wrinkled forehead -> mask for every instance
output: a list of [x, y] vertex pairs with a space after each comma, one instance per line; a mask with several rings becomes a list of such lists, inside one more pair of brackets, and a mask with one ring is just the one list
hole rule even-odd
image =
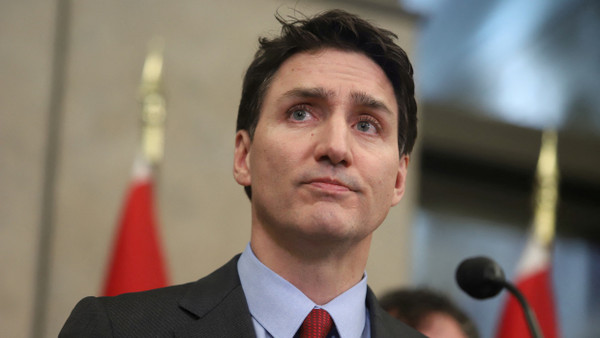
[[398, 108], [395, 92], [390, 81], [379, 65], [362, 53], [335, 49], [323, 49], [316, 51], [301, 52], [293, 55], [282, 64], [274, 75], [266, 92], [263, 103], [272, 102], [290, 97], [301, 97], [334, 100], [351, 100], [357, 104], [384, 109], [397, 116]]

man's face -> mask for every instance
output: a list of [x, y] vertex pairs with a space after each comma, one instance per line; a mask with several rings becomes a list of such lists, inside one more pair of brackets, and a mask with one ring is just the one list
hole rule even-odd
[[397, 132], [398, 109], [392, 86], [381, 68], [363, 54], [332, 49], [325, 49], [315, 52], [298, 53], [285, 61], [275, 75], [265, 96], [258, 123], [252, 142], [245, 130], [239, 131], [236, 137], [234, 176], [240, 185], [251, 185], [253, 228], [277, 241], [289, 241], [303, 238], [310, 241], [342, 241], [353, 243], [366, 239], [382, 223], [391, 207], [399, 202], [403, 194], [408, 157], [399, 155]]

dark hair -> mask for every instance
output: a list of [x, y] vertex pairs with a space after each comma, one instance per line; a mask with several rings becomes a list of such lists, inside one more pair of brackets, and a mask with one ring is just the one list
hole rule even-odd
[[[357, 16], [341, 10], [331, 10], [310, 18], [297, 19], [291, 18], [288, 22], [277, 13], [276, 18], [282, 25], [281, 35], [271, 39], [265, 37], [259, 38], [259, 48], [244, 77], [242, 92], [238, 113], [236, 130], [247, 130], [252, 140], [257, 125], [261, 107], [265, 96], [273, 77], [283, 62], [293, 55], [302, 52], [330, 48], [363, 53], [380, 66], [392, 84], [398, 105], [398, 144], [401, 155], [410, 154], [415, 142], [417, 131], [416, 102], [414, 94], [413, 68], [404, 50], [393, 42], [398, 37], [390, 31], [375, 26]], [[250, 198], [250, 187], [245, 187], [247, 193]]]
[[459, 308], [447, 297], [434, 291], [427, 289], [400, 289], [388, 293], [381, 297], [380, 304], [385, 310], [401, 321], [414, 328], [418, 328], [423, 322], [427, 316], [433, 313], [441, 313], [449, 315], [458, 322], [465, 335], [470, 338], [478, 338], [479, 334], [477, 328], [467, 315]]

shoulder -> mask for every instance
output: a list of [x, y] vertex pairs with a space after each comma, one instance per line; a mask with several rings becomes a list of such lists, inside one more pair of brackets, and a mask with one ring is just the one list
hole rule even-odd
[[100, 297], [94, 298], [100, 308], [110, 314], [112, 320], [127, 317], [132, 317], [131, 314], [136, 313], [144, 317], [139, 319], [150, 320], [164, 318], [165, 315], [176, 311], [178, 307], [178, 302], [196, 282], [145, 291], [142, 292], [128, 293], [112, 297]]
[[237, 256], [231, 261], [211, 274], [195, 282], [141, 292], [129, 293], [111, 297], [86, 297], [78, 303], [67, 320], [61, 332], [59, 337], [76, 337], [80, 336], [93, 337], [120, 336], [155, 336], [170, 335], [174, 332], [194, 322], [204, 315], [219, 308], [229, 294], [236, 294], [235, 300], [244, 304], [245, 300], [242, 292], [234, 293], [233, 290], [241, 289], [236, 267]]
[[142, 336], [146, 333], [157, 332], [174, 327], [191, 319], [190, 315], [178, 309], [177, 301], [194, 283], [180, 285], [152, 290], [143, 292], [129, 293], [113, 297], [87, 297], [78, 302], [61, 331], [58, 337], [75, 337], [83, 335], [87, 337], [102, 337], [127, 335]]

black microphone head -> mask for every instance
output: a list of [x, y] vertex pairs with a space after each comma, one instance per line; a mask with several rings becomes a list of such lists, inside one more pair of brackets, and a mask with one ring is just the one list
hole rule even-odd
[[467, 259], [462, 262], [458, 267], [456, 271], [456, 280], [461, 289], [472, 297], [479, 299], [484, 299], [496, 296], [504, 288], [505, 276], [503, 270], [496, 262], [486, 257], [481, 256]]

